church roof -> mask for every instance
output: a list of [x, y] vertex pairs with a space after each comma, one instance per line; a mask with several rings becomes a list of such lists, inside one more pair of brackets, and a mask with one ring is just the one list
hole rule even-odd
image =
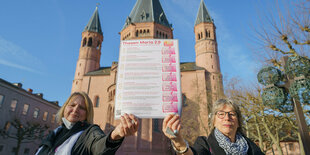
[[[184, 63], [180, 63], [180, 68], [181, 72], [190, 71], [201, 70], [205, 70], [204, 68], [197, 66], [196, 66], [195, 62], [182, 62]], [[98, 70], [86, 73], [85, 76], [95, 76], [106, 75], [110, 75], [111, 69], [111, 67], [109, 66], [107, 67], [100, 67]]]
[[197, 25], [204, 22], [213, 22], [213, 20], [209, 14], [205, 5], [204, 1], [202, 0], [201, 1], [197, 15], [196, 22], [195, 20], [195, 25]]
[[171, 28], [172, 27], [169, 23], [163, 10], [159, 0], [137, 0], [137, 1], [129, 16], [127, 17], [126, 22], [123, 28], [123, 29], [127, 27], [130, 23], [135, 23], [154, 22]]
[[101, 27], [99, 16], [98, 9], [98, 8], [97, 6], [91, 18], [85, 28], [83, 32], [87, 31], [100, 33], [102, 35], [103, 33]]
[[180, 63], [180, 68], [181, 72], [188, 71], [202, 70], [206, 70], [203, 68], [195, 65], [197, 64], [194, 62], [182, 62], [184, 63]]

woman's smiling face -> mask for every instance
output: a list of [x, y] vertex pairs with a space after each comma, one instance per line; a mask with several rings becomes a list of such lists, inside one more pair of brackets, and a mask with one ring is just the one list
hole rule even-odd
[[66, 106], [64, 112], [64, 117], [69, 121], [72, 123], [75, 123], [79, 121], [85, 121], [86, 119], [87, 112], [86, 111], [86, 107], [84, 99], [81, 95], [77, 95], [73, 97], [72, 98], [68, 104]]
[[233, 136], [233, 138], [236, 134], [237, 130], [239, 126], [238, 122], [238, 118], [237, 114], [232, 107], [225, 105], [216, 113], [214, 124], [214, 125], [218, 130], [226, 136], [229, 137]]

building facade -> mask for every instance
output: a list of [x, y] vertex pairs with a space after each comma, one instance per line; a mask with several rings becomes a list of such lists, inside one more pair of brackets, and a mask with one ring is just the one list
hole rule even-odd
[[[42, 127], [46, 125], [48, 127], [45, 132], [42, 132], [42, 134], [47, 134], [49, 130], [55, 129], [58, 125], [55, 120], [56, 114], [59, 108], [58, 102], [50, 102], [44, 99], [42, 93], [36, 94], [33, 93], [32, 89], [24, 90], [21, 83], [17, 83], [13, 84], [0, 78], [0, 128], [4, 130], [1, 131], [13, 136], [17, 136], [17, 130], [14, 126], [16, 120], [20, 122], [21, 127], [25, 129], [25, 128], [30, 127], [26, 124], [29, 123], [29, 125], [40, 124]], [[14, 154], [16, 150], [17, 144], [17, 140], [9, 137], [0, 136], [0, 155]], [[26, 140], [26, 137], [23, 142], [29, 142], [20, 144], [19, 154], [35, 154], [35, 153], [42, 141], [42, 139], [32, 140]]]
[[[202, 0], [199, 7], [194, 29], [194, 34], [196, 42], [195, 46], [196, 58], [195, 62], [191, 62], [181, 63], [180, 67], [181, 71], [181, 87], [184, 98], [197, 102], [200, 106], [199, 114], [204, 121], [199, 122], [200, 124], [199, 135], [207, 135], [208, 121], [209, 107], [217, 99], [223, 95], [223, 85], [216, 39], [215, 26]], [[103, 39], [103, 35], [100, 23], [98, 10], [97, 7], [89, 22], [82, 33], [81, 45], [71, 92], [80, 91], [86, 92], [90, 97], [94, 105], [94, 122], [99, 125], [106, 131], [110, 131], [115, 125], [119, 123], [118, 120], [114, 120], [114, 101], [116, 84], [117, 68], [117, 62], [113, 62], [111, 66], [105, 67], [100, 67], [101, 46]], [[151, 39], [173, 39], [173, 29], [166, 16], [159, 0], [137, 0], [137, 1], [120, 32], [120, 40]], [[139, 130], [136, 135], [126, 138], [124, 143], [116, 154], [124, 154], [147, 155], [156, 154], [171, 154], [171, 148], [169, 143], [161, 131], [162, 119], [141, 119]]]

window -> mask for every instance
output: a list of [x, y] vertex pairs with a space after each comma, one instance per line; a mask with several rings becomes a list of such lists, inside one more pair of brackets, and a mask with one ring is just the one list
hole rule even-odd
[[11, 124], [10, 122], [6, 122], [4, 129], [6, 133], [7, 132], [8, 132], [10, 128]]
[[153, 131], [158, 132], [160, 132], [159, 125], [159, 120], [157, 119], [153, 119]]
[[27, 115], [29, 107], [29, 104], [24, 104], [23, 110], [22, 113], [23, 115]]
[[88, 40], [88, 42], [87, 46], [90, 46], [88, 47], [92, 46], [92, 40], [91, 36]]
[[29, 155], [30, 149], [29, 148], [25, 148], [24, 151], [24, 155]]
[[52, 123], [54, 123], [56, 119], [56, 115], [54, 114], [52, 114], [51, 124]]
[[198, 34], [198, 40], [200, 40], [200, 34]]
[[86, 38], [84, 38], [83, 41], [83, 46], [82, 44], [83, 48], [86, 44]]
[[48, 112], [45, 111], [43, 115], [43, 120], [46, 121], [48, 116]]
[[99, 96], [96, 96], [95, 100], [96, 98], [95, 103], [95, 107], [99, 107], [99, 102], [100, 104], [99, 100], [100, 102]]
[[99, 50], [100, 48], [100, 43], [101, 42], [97, 41], [97, 45], [96, 49]]
[[17, 104], [17, 100], [12, 100], [11, 103], [11, 111], [15, 111], [16, 109]]
[[12, 153], [15, 154], [16, 154], [17, 148], [15, 147], [12, 148]]
[[2, 95], [0, 95], [0, 108], [1, 108], [4, 102], [4, 96]]
[[289, 149], [290, 151], [294, 151], [295, 150], [294, 145], [294, 143], [289, 143]]
[[39, 114], [39, 110], [40, 109], [36, 108], [34, 110], [33, 116], [34, 118], [38, 118]]
[[4, 147], [3, 145], [0, 145], [0, 153], [1, 153]]

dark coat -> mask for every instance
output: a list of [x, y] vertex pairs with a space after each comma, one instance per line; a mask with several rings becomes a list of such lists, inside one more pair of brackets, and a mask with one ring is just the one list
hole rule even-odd
[[[193, 147], [191, 147], [192, 151], [193, 151], [194, 155], [226, 155], [225, 151], [220, 147], [216, 139], [214, 133], [214, 129], [209, 136], [208, 137], [208, 138], [204, 136], [199, 136], [196, 140]], [[264, 155], [264, 154], [257, 145], [248, 138], [244, 136], [243, 136], [246, 140], [249, 147], [247, 154], [250, 155]]]
[[110, 133], [107, 135], [102, 131], [98, 125], [93, 125], [95, 124], [90, 125], [86, 123], [78, 122], [71, 128], [73, 129], [68, 130], [63, 127], [61, 127], [65, 129], [60, 129], [56, 134], [52, 131], [42, 143], [40, 147], [42, 147], [42, 148], [38, 154], [39, 155], [51, 155], [55, 154], [55, 149], [71, 136], [83, 130], [84, 130], [82, 134], [81, 134], [72, 148], [71, 153], [73, 155], [109, 155], [114, 155], [117, 150], [120, 146], [123, 140], [123, 139], [116, 141], [112, 141], [110, 138]]

